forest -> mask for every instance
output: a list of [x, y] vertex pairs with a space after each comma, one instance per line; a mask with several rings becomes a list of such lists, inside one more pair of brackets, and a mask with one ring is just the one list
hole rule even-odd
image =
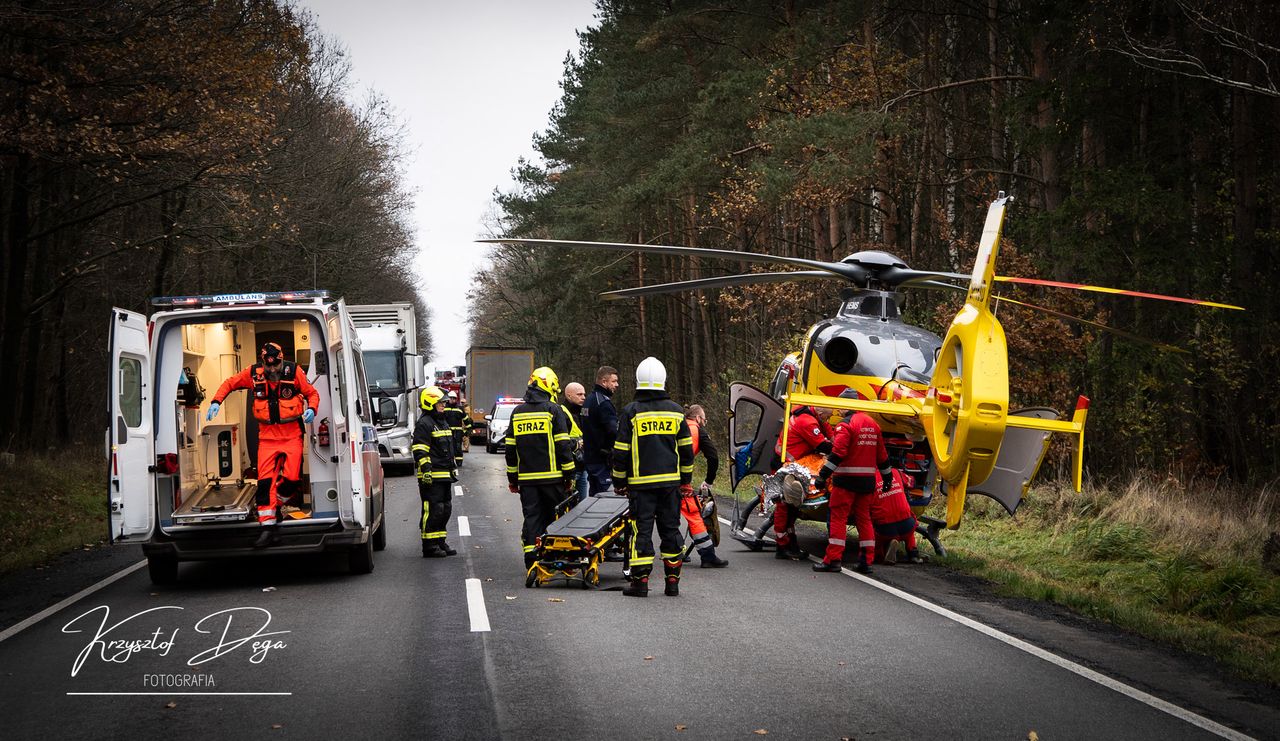
[[[580, 34], [580, 50], [566, 60], [562, 95], [546, 130], [535, 135], [536, 158], [516, 163], [517, 189], [500, 193], [491, 236], [675, 244], [833, 260], [866, 248], [890, 251], [915, 268], [969, 273], [988, 204], [1002, 190], [1014, 195], [997, 272], [1214, 300], [1246, 307], [1242, 312], [1046, 288], [1000, 289], [1005, 295], [1123, 330], [1145, 342], [1005, 305], [999, 315], [1009, 337], [1012, 402], [1070, 409], [1079, 393], [1092, 398], [1086, 465], [1096, 475], [1148, 469], [1261, 486], [1280, 471], [1280, 403], [1276, 394], [1280, 172], [1274, 164], [1280, 151], [1280, 7], [1267, 3], [1134, 0], [1082, 3], [1017, 0], [883, 2], [599, 0], [596, 25]], [[602, 362], [621, 368], [624, 400], [635, 364], [648, 354], [666, 361], [673, 398], [723, 411], [730, 381], [767, 382], [785, 352], [799, 350], [806, 328], [839, 307], [839, 283], [809, 281], [603, 302], [600, 291], [752, 270], [751, 266], [600, 251], [478, 245], [491, 250], [493, 270], [475, 277], [471, 294], [474, 343], [529, 345], [565, 379], [587, 380]], [[908, 320], [942, 334], [960, 302], [933, 294], [909, 296]]]
[[0, 249], [4, 259], [0, 327], [0, 451], [43, 450], [102, 440], [108, 323], [112, 305], [149, 314], [151, 296], [322, 288], [353, 302], [416, 301], [420, 317], [426, 316], [410, 266], [416, 252], [407, 218], [411, 202], [401, 178], [401, 127], [385, 101], [372, 94], [358, 106], [350, 103], [349, 65], [336, 41], [326, 38], [290, 4], [273, 0], [135, 0], [105, 3], [0, 0]]

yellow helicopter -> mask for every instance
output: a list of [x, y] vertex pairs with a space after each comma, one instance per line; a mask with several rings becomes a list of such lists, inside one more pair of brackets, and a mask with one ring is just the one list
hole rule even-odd
[[[945, 481], [947, 529], [959, 527], [968, 491], [993, 497], [1013, 514], [1039, 467], [1053, 432], [1074, 438], [1073, 483], [1077, 492], [1082, 484], [1084, 431], [1089, 399], [1081, 396], [1070, 419], [1061, 419], [1055, 410], [1040, 407], [1010, 412], [1007, 347], [1003, 328], [991, 309], [993, 297], [1132, 337], [1124, 332], [991, 293], [997, 282], [1031, 284], [1135, 296], [1236, 310], [1243, 307], [1193, 299], [1068, 283], [996, 275], [995, 267], [1007, 205], [1012, 199], [1001, 192], [989, 207], [972, 274], [914, 270], [890, 253], [872, 250], [853, 253], [838, 263], [708, 248], [534, 239], [494, 239], [489, 242], [649, 252], [789, 265], [810, 270], [750, 273], [623, 289], [600, 294], [615, 299], [736, 285], [841, 278], [854, 285], [842, 292], [842, 305], [837, 314], [810, 327], [803, 352], [785, 358], [767, 392], [740, 382], [730, 387], [729, 435], [735, 459], [729, 467], [733, 488], [747, 475], [775, 472], [782, 461], [772, 451], [787, 449], [788, 420], [796, 407], [865, 411], [881, 424], [894, 464], [913, 477], [913, 509], [927, 505], [934, 477]], [[967, 297], [943, 338], [900, 318], [901, 290], [911, 287], [963, 290]], [[752, 507], [734, 516], [734, 537], [759, 549], [766, 526], [754, 533], [744, 532]], [[824, 496], [801, 508], [802, 518], [826, 519]], [[945, 524], [937, 520], [926, 536], [940, 553], [936, 532]]]

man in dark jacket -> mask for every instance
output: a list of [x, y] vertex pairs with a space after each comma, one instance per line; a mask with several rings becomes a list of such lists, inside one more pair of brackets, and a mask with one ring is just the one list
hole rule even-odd
[[692, 440], [682, 407], [670, 399], [665, 390], [666, 371], [661, 362], [649, 356], [637, 368], [637, 390], [635, 401], [625, 407], [619, 419], [617, 440], [614, 445], [612, 476], [618, 492], [629, 496], [631, 517], [628, 585], [622, 593], [627, 596], [646, 597], [654, 558], [652, 534], [656, 519], [666, 580], [666, 596], [677, 596], [683, 556], [683, 538], [679, 530], [680, 512], [679, 496], [693, 494], [691, 483], [693, 464]]
[[610, 462], [618, 429], [618, 415], [611, 398], [618, 386], [618, 372], [614, 367], [602, 366], [597, 371], [594, 389], [583, 404], [581, 425], [584, 443], [584, 458], [589, 480], [589, 494], [595, 495], [609, 490], [614, 485], [610, 476]]
[[550, 368], [540, 367], [533, 371], [523, 402], [513, 410], [505, 441], [506, 470], [510, 491], [520, 495], [524, 518], [522, 532], [522, 539], [526, 572], [536, 561], [536, 542], [555, 517], [557, 507], [569, 497], [573, 482], [574, 467], [570, 437], [570, 423], [566, 413], [555, 400], [560, 391], [557, 377]]

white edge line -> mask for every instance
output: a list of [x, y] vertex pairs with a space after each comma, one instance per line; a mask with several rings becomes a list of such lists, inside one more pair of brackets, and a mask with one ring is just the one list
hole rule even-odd
[[292, 696], [292, 692], [180, 692], [67, 692], [66, 696], [157, 696], [190, 695], [237, 696]]
[[0, 633], [0, 642], [7, 639], [94, 592], [107, 586], [141, 568], [147, 564], [147, 560], [142, 560], [111, 575], [97, 583], [78, 592], [8, 628]]
[[459, 497], [463, 496], [464, 492], [462, 485], [456, 483], [453, 487], [453, 491], [454, 495]]
[[458, 533], [460, 537], [467, 537], [471, 536], [471, 532], [468, 518], [465, 516], [460, 516], [456, 518], [457, 520]]
[[468, 608], [470, 620], [471, 632], [490, 632], [490, 624], [485, 607], [481, 582], [478, 578], [469, 578], [465, 580]]
[[[949, 619], [1096, 683], [1221, 737], [1238, 741], [1254, 741], [1252, 737], [1222, 725], [1202, 716], [1142, 691], [1027, 642], [887, 584], [865, 577], [847, 569], [841, 569], [844, 575], [859, 581]], [[732, 529], [733, 523], [724, 518], [717, 518]], [[820, 560], [812, 557], [812, 562]]]

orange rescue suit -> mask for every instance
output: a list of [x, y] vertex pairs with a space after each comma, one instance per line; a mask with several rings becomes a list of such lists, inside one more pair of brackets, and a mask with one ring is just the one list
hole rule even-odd
[[258, 487], [257, 498], [259, 522], [264, 525], [276, 525], [277, 510], [281, 500], [292, 496], [301, 477], [303, 438], [300, 418], [308, 407], [315, 411], [319, 405], [319, 393], [294, 363], [284, 362], [279, 381], [270, 381], [262, 364], [257, 364], [225, 380], [212, 400], [220, 405], [228, 394], [239, 389], [250, 389], [253, 395], [253, 414], [258, 423]]

